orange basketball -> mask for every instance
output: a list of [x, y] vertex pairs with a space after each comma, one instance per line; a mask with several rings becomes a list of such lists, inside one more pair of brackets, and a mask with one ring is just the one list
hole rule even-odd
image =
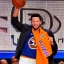
[[12, 0], [12, 4], [16, 7], [18, 8], [22, 8], [26, 3], [26, 0]]

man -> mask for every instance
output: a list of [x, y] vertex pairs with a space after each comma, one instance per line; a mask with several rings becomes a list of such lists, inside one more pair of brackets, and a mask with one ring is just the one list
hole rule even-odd
[[50, 30], [47, 30], [40, 27], [42, 23], [41, 18], [42, 17], [38, 14], [33, 14], [31, 17], [31, 26], [26, 24], [22, 24], [18, 21], [18, 17], [19, 9], [15, 8], [13, 14], [11, 22], [14, 27], [21, 32], [17, 46], [15, 55], [12, 59], [13, 64], [14, 63], [18, 62], [19, 59], [19, 64], [54, 64], [53, 57], [57, 52], [57, 45], [55, 41], [54, 36]]
[[57, 64], [64, 64], [64, 61], [61, 61]]
[[0, 59], [0, 64], [8, 64], [7, 60], [3, 59], [1, 61]]

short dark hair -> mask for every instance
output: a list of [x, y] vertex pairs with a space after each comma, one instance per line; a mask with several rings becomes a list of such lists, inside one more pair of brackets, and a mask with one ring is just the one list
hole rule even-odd
[[31, 21], [33, 17], [39, 17], [40, 21], [42, 20], [42, 16], [41, 18], [40, 14], [32, 14], [31, 17]]
[[35, 14], [37, 13], [31, 15], [31, 21], [33, 17], [39, 17], [40, 21], [42, 21], [42, 24], [46, 24], [45, 23], [43, 20], [43, 19], [40, 14]]

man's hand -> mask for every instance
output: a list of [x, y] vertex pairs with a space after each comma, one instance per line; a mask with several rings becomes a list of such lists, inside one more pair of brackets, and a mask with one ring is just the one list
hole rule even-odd
[[11, 60], [12, 62], [12, 64], [18, 64], [18, 59], [17, 59], [13, 56]]
[[13, 17], [17, 17], [19, 13], [19, 9], [15, 7], [13, 15]]
[[53, 42], [53, 38], [51, 37], [49, 37], [49, 40], [52, 46], [54, 43]]
[[64, 64], [63, 60], [62, 62], [61, 60], [58, 64]]
[[0, 64], [8, 64], [7, 60], [5, 59], [1, 59], [0, 62]]

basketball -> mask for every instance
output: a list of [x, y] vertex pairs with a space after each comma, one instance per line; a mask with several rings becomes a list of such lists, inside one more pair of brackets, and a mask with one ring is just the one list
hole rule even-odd
[[12, 0], [13, 7], [14, 6], [18, 8], [20, 8], [24, 7], [25, 3], [26, 5], [26, 0]]

